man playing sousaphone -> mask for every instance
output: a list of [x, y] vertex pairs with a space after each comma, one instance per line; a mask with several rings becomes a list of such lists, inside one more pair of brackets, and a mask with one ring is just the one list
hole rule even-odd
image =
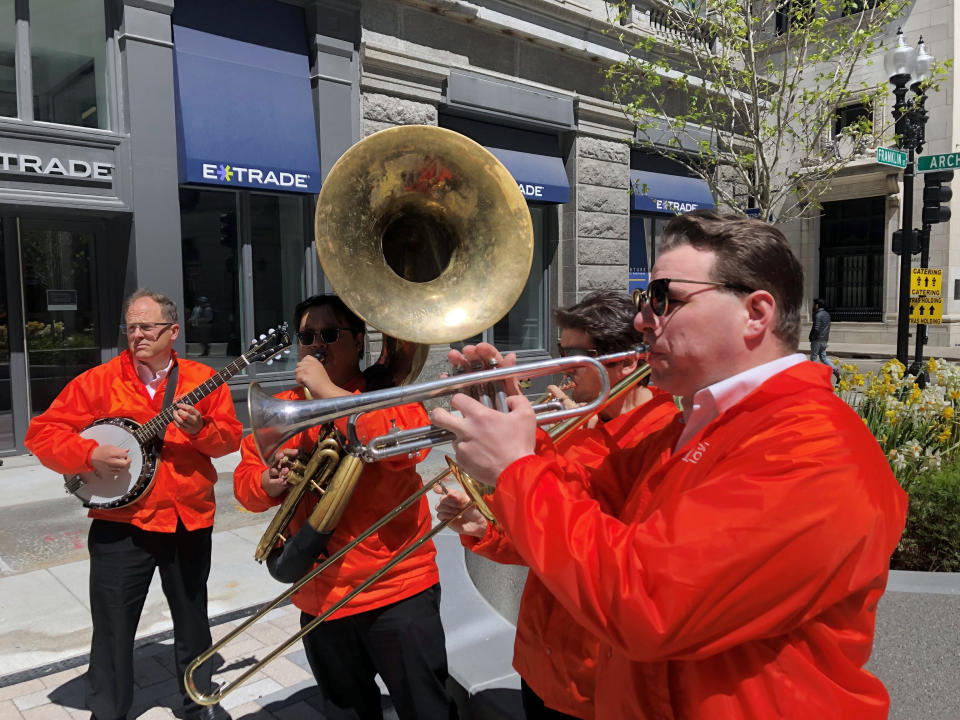
[[[401, 719], [422, 720], [456, 717], [456, 708], [446, 691], [447, 666], [444, 635], [439, 614], [440, 589], [433, 542], [423, 545], [303, 638], [306, 655], [324, 698], [323, 714], [328, 718], [382, 718], [380, 692], [374, 678], [379, 672]], [[360, 368], [366, 325], [336, 296], [312, 296], [298, 305], [295, 312], [300, 359], [294, 375], [301, 387], [278, 394], [281, 399], [305, 400], [305, 388], [313, 398], [337, 397], [367, 390], [369, 382]], [[422, 498], [293, 595], [293, 602], [302, 611], [301, 627], [307, 624], [382, 567], [403, 548], [430, 530], [431, 520], [427, 499]], [[328, 554], [335, 553], [419, 488], [422, 481], [414, 467], [426, 454], [425, 452], [364, 465], [354, 498], [347, 504], [325, 546]], [[234, 474], [234, 494], [246, 509], [262, 512], [280, 504], [287, 489], [288, 462], [302, 452], [310, 453], [322, 428], [314, 428], [293, 437], [277, 452], [269, 468], [260, 460], [251, 434], [241, 445], [242, 459]], [[365, 413], [357, 423], [361, 438], [382, 434], [393, 427], [410, 428], [429, 424], [426, 413], [419, 403]], [[303, 527], [312, 509], [310, 502], [299, 503], [289, 529], [294, 535]]]
[[[189, 718], [218, 718], [226, 715], [219, 707], [200, 707], [185, 694], [182, 677], [186, 666], [212, 642], [208, 625], [206, 584], [211, 563], [211, 537], [215, 511], [214, 484], [218, 477], [210, 459], [236, 451], [242, 432], [228, 388], [222, 385], [194, 404], [175, 403], [150, 491], [134, 503], [113, 509], [92, 509], [88, 545], [90, 556], [90, 597], [93, 632], [87, 681], [86, 704], [97, 720], [125, 718], [134, 698], [133, 644], [140, 615], [154, 572], [158, 567], [173, 620], [178, 681], [184, 698], [181, 716]], [[172, 348], [180, 330], [176, 304], [164, 295], [141, 288], [126, 300], [123, 330], [129, 348], [115, 358], [72, 379], [45, 412], [33, 419], [24, 442], [45, 466], [61, 473], [95, 472], [104, 477], [127, 470], [132, 462], [128, 450], [80, 436], [80, 432], [95, 420], [123, 416], [142, 423], [157, 415], [165, 405], [211, 379], [215, 372], [208, 366], [178, 357]], [[205, 688], [209, 683], [209, 671], [197, 681]]]

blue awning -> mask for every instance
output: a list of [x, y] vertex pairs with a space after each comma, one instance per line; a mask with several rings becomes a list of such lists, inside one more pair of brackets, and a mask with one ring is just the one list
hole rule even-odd
[[636, 170], [630, 170], [632, 201], [631, 206], [634, 211], [670, 214], [676, 214], [702, 208], [712, 208], [716, 206], [707, 184], [703, 179]]
[[562, 159], [556, 156], [536, 154], [493, 147], [486, 148], [499, 159], [517, 182], [522, 193], [527, 200], [549, 203], [567, 203], [570, 199], [570, 190]]
[[180, 180], [186, 182], [290, 192], [317, 193], [322, 185], [307, 56], [174, 25], [176, 101]]

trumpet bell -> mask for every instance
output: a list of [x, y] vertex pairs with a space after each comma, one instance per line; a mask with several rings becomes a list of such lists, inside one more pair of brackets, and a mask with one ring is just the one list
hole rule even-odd
[[332, 168], [320, 192], [315, 217], [316, 250], [326, 276], [341, 299], [372, 326], [393, 337], [428, 344], [445, 343], [471, 337], [496, 323], [515, 304], [528, 279], [533, 253], [533, 228], [528, 206], [516, 182], [499, 160], [483, 147], [459, 133], [431, 126], [402, 126], [379, 131], [348, 149]]

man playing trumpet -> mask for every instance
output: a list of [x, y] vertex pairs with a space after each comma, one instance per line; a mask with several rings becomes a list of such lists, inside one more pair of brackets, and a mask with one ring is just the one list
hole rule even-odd
[[[596, 659], [600, 640], [580, 625], [534, 573], [528, 576], [519, 607], [513, 665], [520, 675], [523, 705], [527, 720], [556, 720], [592, 717]], [[593, 428], [583, 426], [558, 442], [556, 449], [565, 461], [596, 467], [612, 449], [629, 447], [669, 423], [677, 412], [672, 396], [658, 391], [656, 395], [646, 386], [649, 375], [602, 409]], [[620, 291], [604, 290], [591, 293], [576, 305], [555, 311], [554, 316], [560, 331], [559, 356], [595, 356], [631, 350], [642, 344], [642, 334], [633, 327], [634, 303]], [[437, 505], [438, 519], [442, 521], [462, 513], [450, 526], [461, 534], [461, 542], [475, 553], [504, 564], [526, 564], [499, 527], [489, 523], [475, 506], [463, 511], [469, 499], [460, 490], [451, 490]], [[556, 386], [549, 386], [555, 394], [571, 405], [595, 399], [600, 389], [596, 373], [577, 369], [572, 375], [569, 399]], [[642, 359], [635, 356], [606, 367], [611, 386], [635, 373]], [[545, 433], [540, 435], [537, 449], [554, 450]], [[466, 360], [456, 351], [451, 351], [451, 362], [458, 366]]]
[[[307, 658], [324, 698], [323, 714], [330, 720], [382, 718], [380, 692], [374, 676], [381, 675], [401, 720], [456, 718], [455, 706], [446, 691], [447, 667], [444, 634], [439, 615], [440, 589], [433, 542], [424, 544], [303, 638]], [[278, 394], [281, 399], [305, 400], [305, 388], [313, 398], [331, 398], [364, 391], [368, 383], [360, 367], [365, 335], [365, 324], [336, 296], [312, 296], [298, 305], [295, 314], [300, 358], [294, 375], [301, 387]], [[393, 555], [431, 529], [431, 518], [426, 498], [422, 498], [293, 595], [293, 602], [301, 611], [302, 628], [391, 560]], [[329, 554], [335, 553], [422, 486], [415, 467], [428, 451], [364, 465], [356, 495], [344, 510], [326, 546]], [[269, 467], [260, 460], [251, 435], [241, 443], [241, 461], [234, 474], [234, 494], [246, 509], [262, 512], [281, 503], [287, 488], [288, 462], [302, 452], [309, 453], [316, 443], [320, 427], [295, 435], [276, 453]], [[382, 434], [392, 427], [407, 428], [428, 425], [426, 411], [417, 403], [363, 414], [357, 425], [361, 438]], [[289, 529], [295, 535], [311, 514], [311, 503], [300, 502]]]
[[[458, 463], [479, 482], [497, 485], [489, 504], [519, 554], [577, 622], [598, 637], [594, 717], [753, 720], [771, 718], [886, 719], [890, 700], [882, 683], [864, 668], [872, 647], [876, 607], [887, 580], [889, 560], [905, 523], [906, 499], [878, 445], [855, 412], [833, 394], [829, 369], [797, 354], [803, 284], [802, 270], [780, 231], [761, 221], [704, 210], [673, 218], [665, 230], [648, 290], [639, 297], [636, 325], [649, 345], [653, 385], [682, 398], [682, 416], [629, 450], [613, 452], [595, 472], [536, 451], [535, 418], [523, 396], [509, 397], [510, 413], [497, 413], [461, 394], [451, 401], [463, 418], [435, 409], [433, 423], [454, 432]], [[628, 489], [620, 501], [605, 504], [592, 488], [613, 483]], [[496, 358], [495, 347], [464, 347], [467, 360]]]

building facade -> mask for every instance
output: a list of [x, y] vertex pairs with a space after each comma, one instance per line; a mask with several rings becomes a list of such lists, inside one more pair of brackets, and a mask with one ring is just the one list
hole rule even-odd
[[[0, 0], [0, 311], [0, 454], [21, 453], [27, 425], [75, 375], [113, 356], [125, 343], [119, 332], [123, 297], [142, 285], [169, 294], [182, 310], [179, 352], [219, 369], [240, 354], [255, 336], [291, 317], [294, 305], [307, 294], [330, 291], [312, 245], [315, 196], [331, 167], [348, 147], [376, 130], [403, 124], [438, 125], [469, 136], [502, 159], [527, 200], [535, 231], [535, 257], [526, 288], [514, 308], [482, 337], [530, 359], [549, 355], [557, 339], [550, 312], [594, 289], [643, 283], [663, 224], [678, 209], [713, 205], [704, 183], [635, 146], [635, 129], [616, 105], [602, 99], [602, 69], [618, 52], [607, 34], [607, 6], [599, 0], [361, 0]], [[274, 388], [292, 383], [293, 355], [275, 364], [253, 366], [229, 383], [242, 418], [250, 379]], [[447, 348], [434, 348], [426, 374], [437, 372]], [[629, 188], [653, 180], [658, 191], [638, 197]]]
[[[897, 27], [902, 27], [907, 42], [915, 48], [922, 38], [928, 52], [941, 62], [957, 56], [957, 5], [949, 0], [921, 0], [908, 6], [899, 22], [887, 27], [885, 45], [851, 80], [851, 87], [888, 87], [884, 104], [871, 105], [855, 97], [841, 106], [825, 109], [833, 114], [832, 135], [823, 139], [824, 145], [844, 154], [847, 150], [835, 137], [846, 123], [864, 115], [872, 119], [876, 128], [885, 127], [890, 130], [862, 153], [853, 157], [821, 199], [822, 207], [801, 220], [783, 226], [803, 264], [805, 272], [804, 298], [822, 297], [832, 316], [831, 344], [896, 347], [897, 336], [900, 258], [892, 252], [892, 234], [901, 227], [903, 171], [877, 162], [877, 146], [892, 147], [892, 117], [894, 98], [884, 66], [884, 54], [896, 45]], [[943, 324], [927, 326], [926, 358], [938, 356], [938, 349], [960, 345], [960, 238], [954, 221], [931, 226], [929, 267], [943, 269]], [[940, 86], [927, 92], [926, 109], [928, 113], [922, 155], [950, 153], [960, 150], [957, 117], [953, 102], [957, 88], [956, 73], [951, 67]], [[920, 229], [924, 179], [921, 173], [914, 178], [913, 227]], [[914, 355], [916, 325], [910, 324], [910, 356]], [[912, 264], [919, 267], [920, 255], [913, 255]]]

